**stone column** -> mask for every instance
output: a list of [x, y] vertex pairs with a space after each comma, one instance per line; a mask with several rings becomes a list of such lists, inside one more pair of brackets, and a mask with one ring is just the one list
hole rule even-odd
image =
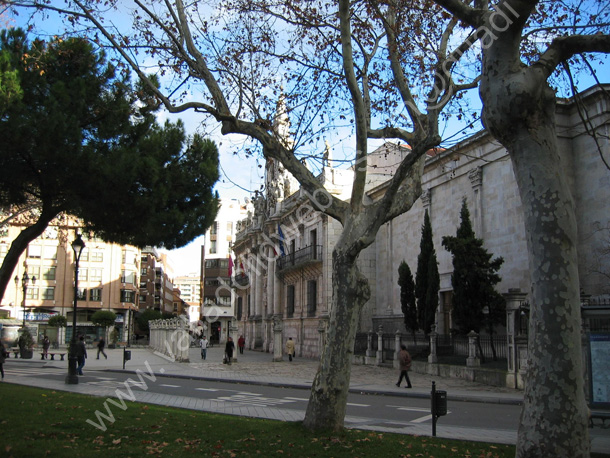
[[398, 356], [401, 349], [401, 334], [399, 330], [395, 330], [395, 348], [393, 362], [393, 367], [398, 369], [399, 365]]
[[468, 335], [469, 342], [468, 345], [468, 349], [469, 355], [467, 359], [467, 367], [480, 367], [480, 359], [477, 355], [477, 341], [478, 335], [473, 329]]
[[428, 357], [428, 362], [434, 364], [438, 362], [437, 349], [437, 338], [436, 325], [432, 325], [431, 328], [431, 332], [429, 336], [430, 342], [430, 353]]
[[472, 209], [473, 215], [475, 233], [480, 237], [483, 237], [482, 210], [482, 167], [476, 167], [471, 169], [468, 174], [474, 194], [474, 208]]
[[273, 362], [279, 362], [283, 361], [283, 351], [282, 339], [283, 323], [280, 317], [276, 316], [273, 321], [273, 333], [274, 337], [273, 354]]
[[521, 312], [525, 313], [522, 305], [525, 300], [526, 294], [521, 292], [519, 288], [513, 288], [503, 295], [506, 302], [506, 318], [507, 340], [507, 386], [518, 388], [520, 384], [518, 372], [519, 368], [519, 347], [520, 341], [519, 337], [520, 331]]
[[377, 335], [378, 341], [378, 347], [376, 357], [376, 364], [380, 366], [383, 361], [383, 327], [381, 324], [378, 329]]

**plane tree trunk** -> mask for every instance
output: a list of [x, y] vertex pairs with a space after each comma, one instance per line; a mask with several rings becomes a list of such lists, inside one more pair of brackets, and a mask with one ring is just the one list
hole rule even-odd
[[484, 71], [480, 92], [484, 104], [483, 119], [487, 128], [507, 149], [511, 158], [523, 208], [528, 248], [528, 258], [532, 284], [528, 352], [528, 364], [522, 414], [518, 434], [517, 457], [588, 457], [590, 452], [581, 347], [578, 262], [577, 257], [577, 231], [574, 201], [566, 177], [568, 166], [558, 154], [555, 113], [555, 94], [546, 81], [545, 75], [536, 68], [515, 65], [511, 47], [498, 41], [485, 52]]
[[356, 265], [356, 256], [345, 252], [338, 243], [333, 252], [333, 294], [327, 343], [323, 351], [319, 368], [312, 385], [312, 390], [303, 425], [310, 430], [326, 430], [337, 431], [343, 428], [350, 379], [355, 337], [360, 312], [370, 297], [368, 282]]

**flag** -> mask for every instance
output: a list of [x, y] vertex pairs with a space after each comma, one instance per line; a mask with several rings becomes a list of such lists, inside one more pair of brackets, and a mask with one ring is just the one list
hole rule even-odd
[[282, 231], [279, 222], [278, 224], [279, 244], [280, 255], [283, 256], [285, 256], [284, 244], [284, 235]]
[[230, 279], [232, 276], [233, 268], [234, 264], [231, 256], [229, 257], [228, 270], [228, 275]]

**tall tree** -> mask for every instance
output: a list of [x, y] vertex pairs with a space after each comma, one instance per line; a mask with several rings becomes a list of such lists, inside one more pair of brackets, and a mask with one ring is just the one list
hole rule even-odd
[[[461, 91], [477, 85], [467, 78], [470, 72], [454, 70], [473, 42], [465, 39], [457, 23], [430, 1], [415, 0], [412, 11], [403, 11], [403, 4], [362, 0], [273, 2], [239, 0], [206, 4], [174, 2], [135, 0], [133, 26], [121, 30], [108, 20], [105, 1], [84, 2], [77, 0], [47, 4], [33, 0], [19, 0], [19, 7], [49, 8], [67, 14], [71, 22], [84, 21], [98, 29], [91, 35], [113, 49], [143, 80], [147, 79], [137, 53], [147, 52], [162, 73], [170, 73], [166, 88], [148, 85], [169, 112], [197, 111], [209, 130], [219, 125], [222, 134], [242, 134], [253, 140], [248, 149], [278, 161], [298, 180], [316, 208], [337, 220], [343, 228], [332, 253], [332, 302], [327, 339], [303, 424], [306, 428], [335, 430], [343, 428], [353, 349], [358, 318], [371, 293], [368, 283], [356, 265], [359, 254], [373, 242], [380, 226], [409, 210], [421, 192], [421, 178], [425, 154], [440, 143], [440, 125], [444, 111]], [[307, 156], [309, 165], [323, 157], [325, 135], [339, 140], [347, 128], [352, 136], [354, 175], [351, 196], [347, 202], [325, 191], [324, 185], [300, 159]], [[384, 190], [384, 195], [374, 202], [366, 198], [369, 139], [397, 139], [408, 144], [412, 151], [400, 162]], [[270, 127], [280, 98], [290, 120], [290, 139]], [[414, 17], [419, 10], [430, 12], [430, 16]]]
[[197, 135], [188, 141], [182, 123], [158, 125], [154, 117], [159, 105], [149, 89], [140, 85], [135, 93], [128, 82], [128, 73], [117, 77], [115, 67], [107, 63], [103, 54], [94, 52], [92, 45], [85, 39], [53, 40], [47, 43], [38, 39], [30, 44], [20, 29], [1, 33], [1, 52], [9, 57], [24, 95], [8, 104], [0, 123], [0, 204], [7, 219], [26, 210], [31, 218], [20, 220], [25, 227], [12, 243], [0, 269], [0, 298], [4, 292], [20, 256], [30, 242], [43, 233], [48, 224], [61, 214], [70, 214], [83, 220], [85, 227], [108, 241], [139, 246], [150, 245], [181, 246], [203, 233], [214, 220], [219, 205], [211, 189], [218, 178], [218, 153], [214, 143]]
[[412, 334], [415, 339], [415, 334], [419, 327], [417, 316], [416, 300], [415, 295], [415, 285], [411, 271], [407, 263], [403, 260], [399, 266], [398, 273], [399, 274], [398, 283], [400, 287], [400, 296], [401, 308], [404, 318], [405, 328], [412, 333]]
[[422, 228], [420, 244], [420, 253], [418, 256], [417, 268], [415, 280], [415, 293], [417, 301], [417, 305], [418, 323], [426, 335], [430, 333], [432, 324], [434, 324], [436, 311], [438, 304], [438, 293], [440, 286], [440, 279], [438, 271], [438, 265], [433, 240], [432, 228], [430, 219], [427, 209], [424, 215], [424, 222]]
[[559, 155], [555, 113], [557, 96], [550, 80], [559, 69], [570, 69], [579, 62], [587, 66], [592, 53], [610, 53], [610, 15], [607, 2], [548, 2], [516, 0], [484, 1], [435, 0], [475, 31], [481, 40], [482, 54], [480, 96], [483, 103], [482, 117], [486, 128], [510, 153], [524, 212], [532, 290], [531, 289], [528, 353], [528, 374], [517, 444], [517, 457], [587, 457], [590, 453], [587, 406], [585, 397], [580, 329], [581, 323], [575, 206], [568, 182], [569, 165]]
[[[453, 255], [453, 272], [451, 277], [453, 290], [453, 322], [457, 327], [458, 332], [465, 335], [472, 331], [479, 333], [483, 327], [493, 336], [494, 324], [499, 324], [504, 316], [503, 298], [493, 287], [502, 279], [497, 273], [504, 261], [502, 257], [492, 259], [492, 255], [483, 247], [483, 240], [476, 237], [471, 222], [466, 199], [463, 199], [460, 215], [460, 224], [457, 230], [456, 236], [444, 236], [441, 243]], [[479, 340], [480, 355], [484, 358]]]

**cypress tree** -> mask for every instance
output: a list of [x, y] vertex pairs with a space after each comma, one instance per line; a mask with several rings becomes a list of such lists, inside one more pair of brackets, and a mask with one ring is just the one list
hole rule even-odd
[[[483, 246], [483, 240], [476, 237], [470, 219], [470, 214], [465, 200], [463, 200], [460, 216], [461, 222], [455, 237], [443, 237], [442, 244], [453, 256], [453, 271], [452, 276], [453, 298], [453, 322], [460, 334], [466, 334], [473, 330], [479, 333], [483, 327], [493, 336], [495, 325], [502, 322], [504, 318], [505, 304], [504, 298], [493, 287], [502, 279], [497, 273], [503, 262], [503, 258], [499, 257], [492, 259], [492, 255]], [[495, 360], [495, 349], [492, 345]]]
[[412, 333], [414, 339], [415, 341], [415, 334], [419, 327], [417, 316], [417, 312], [415, 296], [415, 285], [411, 271], [407, 263], [403, 260], [398, 269], [399, 276], [398, 283], [400, 287], [400, 295], [401, 307], [404, 317], [405, 328]]
[[436, 256], [432, 236], [432, 228], [428, 212], [426, 209], [424, 217], [424, 223], [422, 227], [422, 235], [420, 243], [420, 252], [418, 259], [415, 283], [415, 294], [417, 302], [417, 310], [419, 326], [426, 334], [430, 333], [432, 324], [434, 324], [436, 309], [438, 305], [438, 299], [439, 281], [434, 279], [439, 278]]

